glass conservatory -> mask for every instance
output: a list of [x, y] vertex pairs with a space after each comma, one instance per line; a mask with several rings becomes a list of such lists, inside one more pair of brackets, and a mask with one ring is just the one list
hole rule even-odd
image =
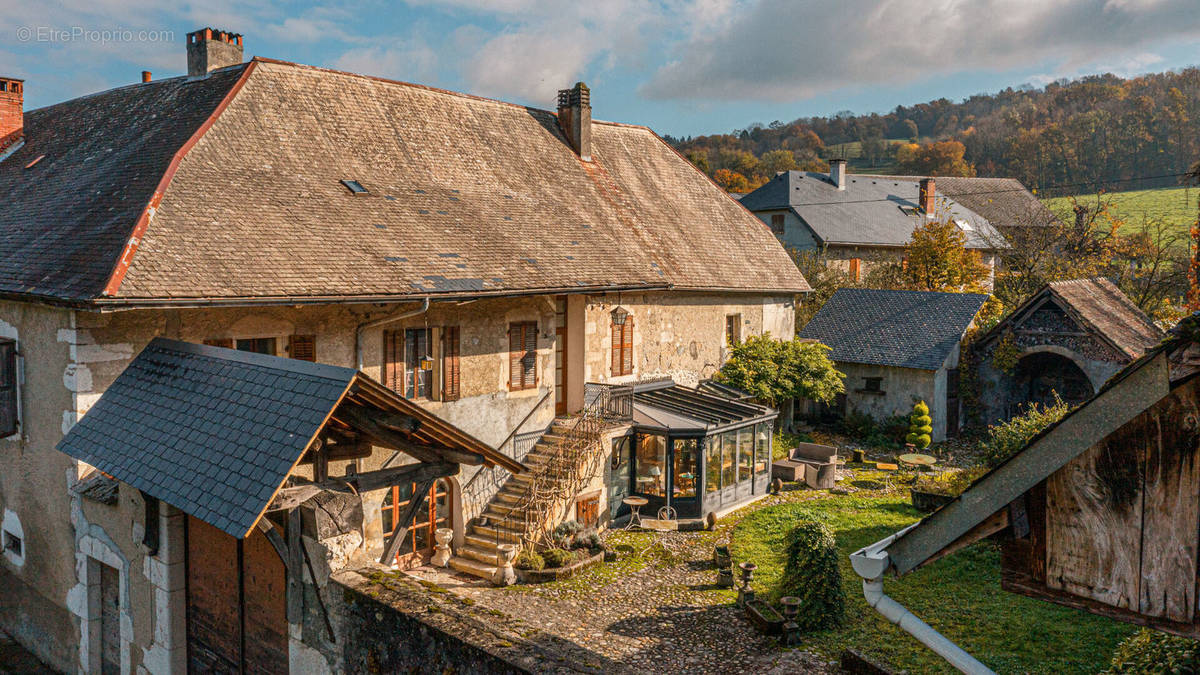
[[614, 506], [614, 516], [629, 512], [620, 506], [620, 497], [631, 495], [647, 498], [648, 504], [640, 510], [643, 516], [653, 517], [667, 506], [681, 519], [703, 518], [708, 512], [722, 512], [766, 493], [770, 482], [772, 429], [777, 412], [771, 408], [666, 381], [635, 385], [633, 396], [633, 429], [631, 435], [615, 441], [609, 502]]

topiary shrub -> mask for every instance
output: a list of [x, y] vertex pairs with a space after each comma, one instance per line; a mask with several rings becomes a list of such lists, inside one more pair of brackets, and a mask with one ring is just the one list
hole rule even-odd
[[535, 551], [530, 549], [523, 549], [518, 554], [513, 563], [514, 568], [525, 570], [541, 570], [545, 568], [546, 564], [542, 555]]
[[906, 442], [912, 444], [918, 449], [925, 449], [931, 444], [932, 424], [928, 406], [922, 401], [918, 401], [914, 406], [913, 411], [909, 418], [910, 423], [909, 432], [906, 437]]
[[541, 553], [547, 568], [558, 568], [566, 566], [575, 561], [576, 555], [574, 551], [552, 548]]
[[1150, 629], [1143, 629], [1120, 643], [1115, 651], [1108, 671], [1108, 675], [1159, 675], [1193, 673], [1200, 673], [1200, 642], [1192, 639], [1175, 636]]
[[825, 524], [810, 521], [801, 523], [792, 529], [787, 536], [787, 557], [780, 587], [781, 595], [798, 597], [801, 601], [796, 621], [804, 632], [839, 626], [844, 621], [845, 596], [838, 564], [839, 555], [833, 534]]

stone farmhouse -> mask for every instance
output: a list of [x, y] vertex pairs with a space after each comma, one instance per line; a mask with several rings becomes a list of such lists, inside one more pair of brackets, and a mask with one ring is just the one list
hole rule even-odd
[[962, 341], [988, 296], [981, 294], [845, 288], [837, 290], [799, 333], [799, 337], [818, 341], [832, 348], [829, 356], [846, 376], [844, 392], [832, 406], [816, 406], [807, 401], [807, 414], [842, 417], [851, 412], [867, 415], [880, 422], [891, 416], [910, 414], [915, 403], [922, 400], [930, 407], [934, 442], [957, 436], [962, 421], [959, 391], [959, 363]]
[[821, 252], [828, 264], [836, 266], [856, 282], [862, 280], [874, 262], [900, 260], [916, 226], [930, 219], [950, 219], [962, 230], [967, 249], [977, 250], [991, 273], [988, 288], [995, 276], [998, 252], [1009, 246], [1007, 238], [1027, 228], [1045, 226], [1055, 218], [1030, 192], [1014, 179], [921, 177], [847, 174], [845, 160], [833, 159], [829, 174], [798, 171], [782, 172], [756, 190], [741, 197], [740, 202], [765, 222], [788, 250]]
[[696, 519], [745, 503], [766, 491], [772, 411], [692, 388], [720, 367], [731, 343], [753, 334], [794, 335], [794, 298], [809, 286], [771, 231], [645, 127], [591, 120], [590, 91], [581, 83], [561, 92], [554, 112], [415, 85], [260, 58], [242, 62], [242, 36], [205, 28], [188, 36], [188, 75], [137, 83], [27, 112], [21, 111], [24, 82], [0, 78], [0, 138], [10, 139], [0, 164], [0, 510], [5, 555], [0, 563], [0, 626], [50, 665], [63, 671], [169, 673], [195, 669], [324, 672], [335, 667], [348, 637], [327, 616], [329, 573], [359, 558], [407, 567], [431, 558], [440, 530], [451, 530], [454, 566], [504, 582], [505, 562], [519, 546], [568, 516], [601, 526], [618, 511], [621, 496], [638, 493]]

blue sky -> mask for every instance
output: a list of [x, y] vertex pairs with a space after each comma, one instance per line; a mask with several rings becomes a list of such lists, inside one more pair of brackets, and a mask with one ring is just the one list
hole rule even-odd
[[576, 2], [544, 0], [334, 1], [320, 4], [282, 0], [245, 1], [65, 0], [47, 3], [31, 0], [0, 0], [0, 74], [26, 78], [26, 106], [32, 108], [137, 81], [141, 70], [152, 70], [157, 78], [182, 74], [186, 67], [184, 36], [203, 25], [243, 33], [247, 56], [258, 55], [410, 81], [551, 108], [555, 91], [581, 79], [591, 85], [596, 118], [646, 124], [661, 133], [679, 136], [729, 131], [749, 124], [843, 111], [872, 112], [941, 97], [960, 99], [971, 94], [1099, 72], [1130, 75], [1200, 64], [1200, 15], [1195, 0], [600, 0]]

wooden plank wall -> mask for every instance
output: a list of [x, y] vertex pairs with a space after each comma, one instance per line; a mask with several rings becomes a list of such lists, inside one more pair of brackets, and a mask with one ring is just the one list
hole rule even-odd
[[1192, 624], [1196, 615], [1197, 562], [1200, 526], [1200, 464], [1196, 461], [1200, 437], [1199, 379], [1192, 379], [1134, 420], [1070, 462], [1046, 481], [1045, 588], [1160, 619]]

